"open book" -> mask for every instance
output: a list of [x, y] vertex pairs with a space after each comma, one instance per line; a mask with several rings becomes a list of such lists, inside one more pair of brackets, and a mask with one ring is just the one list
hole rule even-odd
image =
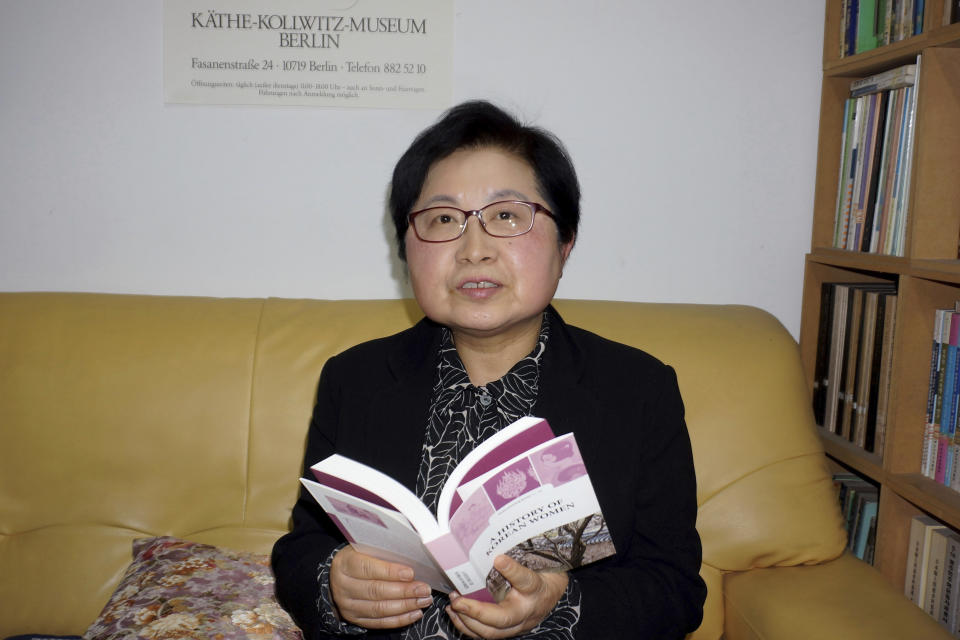
[[317, 480], [300, 479], [350, 543], [362, 553], [413, 567], [417, 578], [446, 593], [454, 589], [467, 597], [487, 601], [499, 601], [510, 587], [493, 567], [494, 557], [504, 553], [535, 570], [568, 570], [613, 554], [615, 550], [573, 434], [555, 437], [546, 420], [525, 416], [476, 446], [452, 472], [439, 497], [437, 517], [405, 486], [373, 468], [335, 454], [310, 467]]

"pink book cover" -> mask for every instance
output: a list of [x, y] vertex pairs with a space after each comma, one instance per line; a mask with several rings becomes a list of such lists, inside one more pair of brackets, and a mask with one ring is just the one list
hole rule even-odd
[[[494, 448], [472, 465], [458, 485], [458, 487], [486, 473], [507, 461], [512, 459], [554, 438], [554, 434], [546, 420], [540, 420], [525, 430]], [[456, 512], [462, 503], [461, 498], [455, 494], [450, 507], [450, 517]]]

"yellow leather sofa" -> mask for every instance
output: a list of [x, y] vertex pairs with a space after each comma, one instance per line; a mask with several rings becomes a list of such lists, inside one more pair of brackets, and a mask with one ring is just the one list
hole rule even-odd
[[[20, 633], [81, 634], [104, 606], [130, 560], [132, 538], [166, 534], [234, 549], [267, 552], [275, 539], [287, 529], [316, 382], [325, 359], [355, 343], [406, 328], [421, 315], [411, 301], [330, 301], [275, 299], [227, 299], [55, 293], [1, 293], [0, 298], [0, 638]], [[698, 474], [699, 520], [709, 594], [697, 640], [778, 638], [946, 638], [935, 623], [870, 568], [843, 554], [845, 539], [820, 445], [814, 430], [796, 343], [771, 315], [750, 307], [573, 301], [557, 301], [557, 309], [571, 323], [646, 350], [675, 367], [685, 401]]]

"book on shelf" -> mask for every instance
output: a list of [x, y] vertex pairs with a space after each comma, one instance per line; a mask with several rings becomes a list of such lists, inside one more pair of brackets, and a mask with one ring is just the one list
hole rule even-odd
[[934, 530], [946, 528], [943, 524], [930, 516], [920, 515], [912, 518], [908, 546], [907, 561], [904, 591], [906, 596], [923, 609], [924, 603], [932, 535]]
[[873, 563], [879, 496], [878, 487], [852, 473], [834, 474], [834, 482], [838, 492], [838, 497], [848, 537], [847, 547], [854, 556], [870, 564]]
[[946, 26], [960, 21], [960, 0], [944, 0], [942, 20], [941, 25]]
[[878, 37], [877, 10], [878, 0], [858, 0], [859, 7], [857, 17], [857, 21], [854, 39], [854, 49], [855, 53], [860, 53], [871, 50], [877, 47], [879, 42]]
[[892, 293], [869, 289], [865, 294], [866, 314], [864, 321], [864, 353], [861, 362], [859, 397], [854, 435], [854, 441], [857, 446], [868, 451], [882, 451], [883, 438], [886, 422], [886, 408], [889, 389], [890, 369], [892, 365], [894, 322], [896, 296]]
[[933, 334], [928, 379], [927, 402], [920, 467], [921, 474], [956, 490], [960, 490], [960, 434], [957, 428], [960, 417], [960, 301], [951, 309], [939, 309], [934, 312]]
[[932, 530], [929, 543], [930, 547], [928, 555], [928, 565], [926, 573], [926, 584], [924, 588], [924, 596], [923, 607], [926, 612], [933, 617], [939, 619], [944, 591], [944, 581], [945, 567], [948, 545], [948, 536], [950, 531], [947, 527]]
[[920, 63], [919, 61], [851, 82], [851, 97], [845, 101], [841, 141], [841, 156], [835, 210], [833, 246], [842, 249], [891, 255], [903, 255], [915, 126], [916, 108], [916, 86]]
[[937, 616], [938, 622], [951, 633], [956, 636], [960, 630], [958, 626], [960, 610], [960, 534], [951, 530], [947, 537], [947, 549], [945, 561], [943, 594], [939, 612]]
[[[921, 33], [925, 6], [924, 0], [843, 0], [841, 5], [840, 38], [840, 58], [868, 51]], [[949, 12], [945, 8], [944, 16]]]
[[300, 479], [349, 542], [360, 552], [413, 567], [417, 578], [446, 593], [455, 589], [465, 596], [486, 601], [499, 600], [510, 586], [493, 567], [494, 557], [505, 553], [530, 568], [568, 570], [614, 554], [615, 550], [573, 433], [555, 437], [546, 420], [525, 416], [479, 444], [452, 471], [439, 496], [436, 516], [404, 485], [374, 469], [336, 453], [310, 467], [316, 480]]
[[915, 85], [917, 64], [907, 64], [851, 82], [850, 91], [852, 97], [859, 97], [863, 95]]
[[816, 424], [869, 452], [881, 454], [885, 435], [891, 371], [897, 295], [895, 284], [887, 282], [864, 282], [856, 283], [826, 282], [821, 285], [821, 308], [814, 373], [813, 405]]

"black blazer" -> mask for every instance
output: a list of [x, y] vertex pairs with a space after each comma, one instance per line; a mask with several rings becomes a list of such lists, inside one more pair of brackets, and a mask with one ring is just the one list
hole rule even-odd
[[[574, 432], [616, 547], [616, 555], [571, 572], [582, 592], [581, 618], [575, 630], [577, 638], [678, 638], [699, 626], [706, 589], [699, 575], [701, 548], [696, 529], [696, 485], [689, 439], [683, 417], [683, 407], [673, 370], [646, 353], [565, 324], [551, 307], [551, 336], [541, 364], [539, 397], [532, 414], [547, 419], [556, 434]], [[304, 469], [335, 452], [371, 465], [415, 490], [442, 329], [427, 319], [396, 335], [360, 344], [328, 360], [321, 374], [316, 405], [309, 430]], [[344, 539], [313, 499], [303, 490], [293, 510], [293, 530], [276, 543], [272, 558], [280, 603], [293, 615], [308, 639], [328, 637], [319, 627], [317, 574], [319, 566]]]

